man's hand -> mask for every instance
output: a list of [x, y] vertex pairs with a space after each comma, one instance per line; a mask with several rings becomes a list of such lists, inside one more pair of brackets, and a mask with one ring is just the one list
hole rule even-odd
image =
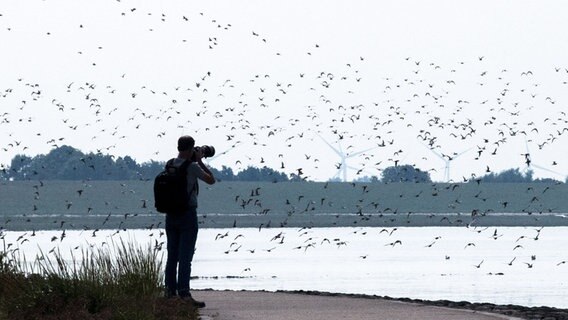
[[203, 152], [199, 149], [194, 151], [196, 161], [198, 162], [202, 162], [201, 161], [203, 157]]

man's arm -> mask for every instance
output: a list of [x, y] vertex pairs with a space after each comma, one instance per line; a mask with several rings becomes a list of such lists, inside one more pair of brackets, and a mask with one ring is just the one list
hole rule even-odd
[[203, 154], [199, 151], [197, 152], [196, 153], [196, 157], [197, 163], [203, 172], [204, 173], [203, 177], [200, 177], [205, 183], [210, 184], [214, 184], [215, 182], [215, 178], [213, 174], [201, 159], [203, 158]]
[[210, 185], [214, 184], [216, 180], [215, 179], [212, 172], [209, 169], [202, 161], [201, 159], [197, 159], [199, 160], [197, 162], [200, 167], [205, 173], [205, 174], [202, 180], [208, 184]]

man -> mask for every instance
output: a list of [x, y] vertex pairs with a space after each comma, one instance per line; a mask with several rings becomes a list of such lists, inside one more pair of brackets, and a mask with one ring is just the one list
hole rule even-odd
[[198, 185], [197, 178], [209, 184], [215, 184], [215, 177], [202, 161], [203, 153], [199, 150], [194, 150], [195, 140], [190, 136], [183, 136], [178, 139], [178, 144], [177, 148], [179, 152], [178, 156], [174, 160], [174, 166], [180, 166], [186, 161], [192, 161], [187, 168], [187, 187], [189, 194], [189, 209], [184, 212], [173, 214], [167, 214], [165, 226], [167, 238], [167, 259], [165, 273], [166, 296], [171, 297], [178, 296], [199, 308], [205, 307], [205, 303], [193, 299], [190, 292], [191, 263], [193, 258], [198, 231], [197, 207]]

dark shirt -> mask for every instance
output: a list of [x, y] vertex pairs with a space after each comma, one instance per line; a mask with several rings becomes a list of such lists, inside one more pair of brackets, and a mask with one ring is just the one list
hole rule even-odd
[[[202, 180], [206, 177], [206, 172], [201, 168], [197, 162], [192, 162], [187, 169], [187, 187], [190, 194], [189, 201], [189, 207], [197, 207], [198, 205], [197, 197], [198, 193], [198, 179]], [[173, 165], [179, 167], [183, 163], [185, 159], [179, 158], [175, 158]]]

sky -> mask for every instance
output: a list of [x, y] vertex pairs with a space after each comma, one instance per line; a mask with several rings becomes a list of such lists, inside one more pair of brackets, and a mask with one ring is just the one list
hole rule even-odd
[[[325, 181], [345, 171], [348, 180], [379, 174], [386, 166], [408, 164], [429, 172], [435, 181], [458, 180], [513, 168], [527, 169], [527, 157], [536, 177], [567, 178], [568, 162], [562, 156], [567, 145], [568, 24], [563, 14], [568, 8], [564, 1], [277, 1], [184, 1], [74, 0], [6, 0], [0, 8], [0, 166], [7, 167], [15, 154], [41, 155], [60, 145], [69, 145], [84, 151], [132, 157], [138, 161], [163, 161], [175, 156], [178, 136], [190, 134], [201, 144], [214, 145], [218, 155], [208, 163], [217, 168], [227, 166], [238, 172], [248, 166], [267, 166], [286, 173], [301, 173], [305, 179]], [[344, 164], [334, 148], [348, 158]], [[449, 177], [444, 173], [449, 163]]]

